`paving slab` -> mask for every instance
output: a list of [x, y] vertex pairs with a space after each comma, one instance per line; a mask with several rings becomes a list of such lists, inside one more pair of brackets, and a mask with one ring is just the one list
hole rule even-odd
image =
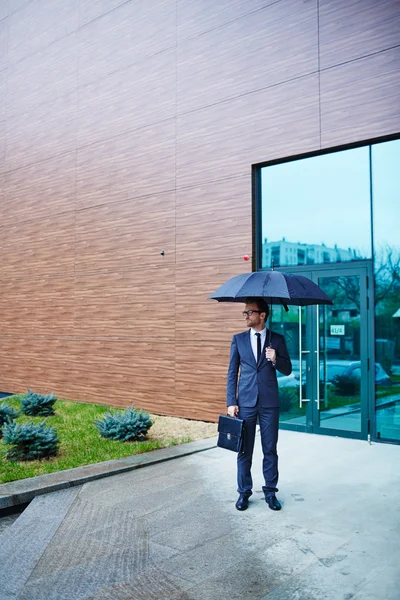
[[157, 450], [120, 459], [91, 464], [80, 467], [7, 483], [0, 485], [0, 510], [28, 503], [37, 496], [93, 481], [117, 474], [128, 472], [137, 469], [202, 451], [216, 446], [216, 438], [210, 438]]
[[[236, 494], [236, 455], [216, 447], [172, 460], [150, 463], [144, 469], [136, 469], [88, 482], [73, 488], [75, 494], [61, 520], [21, 579], [18, 596], [0, 596], [1, 600], [95, 600], [397, 600], [400, 577], [400, 474], [399, 469], [400, 447], [281, 430], [279, 443], [280, 463], [279, 497], [283, 505], [282, 512], [270, 511], [262, 495], [261, 448], [257, 437], [253, 466], [254, 490], [248, 511], [238, 512], [235, 508]], [[56, 492], [47, 494], [50, 528], [53, 502], [55, 513], [60, 499]], [[26, 535], [34, 533], [27, 513]], [[9, 533], [19, 523], [19, 519], [8, 529]], [[18, 546], [24, 545], [24, 538], [19, 537]]]
[[22, 515], [3, 533], [0, 539], [0, 596], [2, 600], [13, 600], [19, 598], [28, 579], [36, 565], [67, 513], [80, 489], [76, 488], [68, 490], [63, 490], [53, 494], [35, 499]]

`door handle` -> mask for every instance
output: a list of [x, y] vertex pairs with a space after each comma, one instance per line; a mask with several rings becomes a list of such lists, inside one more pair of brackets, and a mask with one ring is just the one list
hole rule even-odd
[[302, 355], [310, 353], [310, 350], [302, 350], [302, 313], [301, 311], [303, 307], [299, 306], [299, 320], [298, 318], [299, 324], [299, 407], [302, 408], [304, 402], [308, 402], [311, 400], [302, 397]]
[[317, 385], [316, 396], [315, 402], [317, 403], [318, 412], [320, 409], [320, 358], [319, 335], [319, 305], [316, 305], [316, 348], [315, 352], [316, 356], [316, 381]]

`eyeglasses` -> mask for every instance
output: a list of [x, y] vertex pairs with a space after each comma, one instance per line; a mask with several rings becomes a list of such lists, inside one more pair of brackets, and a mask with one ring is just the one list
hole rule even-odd
[[265, 311], [255, 310], [249, 310], [247, 311], [243, 311], [242, 314], [245, 317], [249, 317], [254, 313], [261, 313]]

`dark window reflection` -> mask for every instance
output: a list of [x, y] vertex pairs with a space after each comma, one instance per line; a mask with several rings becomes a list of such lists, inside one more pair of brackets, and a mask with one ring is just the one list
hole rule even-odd
[[400, 440], [400, 175], [399, 171], [400, 159], [400, 139], [389, 142], [373, 145], [371, 150], [372, 160], [372, 185], [375, 274], [375, 331], [376, 339], [375, 348], [377, 365], [375, 378], [376, 388], [376, 413], [377, 433], [381, 438]]
[[262, 192], [262, 267], [338, 263], [371, 258], [370, 187], [370, 169], [369, 146], [290, 162], [263, 168], [261, 172]]

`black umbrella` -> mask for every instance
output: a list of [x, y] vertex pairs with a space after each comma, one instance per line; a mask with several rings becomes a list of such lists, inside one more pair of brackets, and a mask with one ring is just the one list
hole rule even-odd
[[282, 304], [287, 312], [289, 305], [306, 306], [318, 304], [332, 305], [334, 303], [324, 291], [311, 280], [304, 276], [272, 270], [241, 274], [230, 279], [218, 288], [209, 298], [222, 302], [244, 302], [249, 301], [253, 298], [262, 298], [271, 305], [270, 322], [272, 318], [272, 304]]
[[214, 293], [209, 296], [209, 299], [214, 299], [220, 302], [245, 302], [249, 299], [254, 298], [263, 298], [270, 304], [280, 304], [284, 305], [287, 311], [287, 305], [305, 306], [319, 304], [333, 304], [333, 301], [312, 281], [306, 277], [290, 273], [275, 271], [261, 271], [238, 275], [230, 279], [218, 288]]

